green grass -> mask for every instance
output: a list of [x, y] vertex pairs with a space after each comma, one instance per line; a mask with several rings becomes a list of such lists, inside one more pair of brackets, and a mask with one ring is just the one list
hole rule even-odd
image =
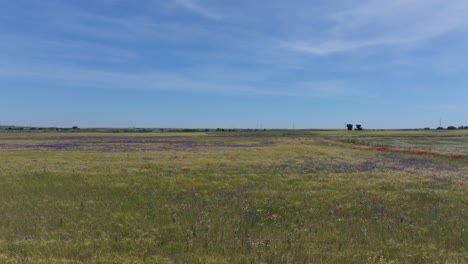
[[403, 132], [399, 131], [381, 132], [366, 131], [365, 133], [353, 131], [347, 135], [343, 134], [334, 137], [346, 142], [376, 146], [384, 146], [400, 148], [409, 148], [442, 152], [468, 154], [468, 130], [442, 131], [435, 130], [433, 131], [411, 131]]
[[[464, 157], [425, 156], [402, 153], [379, 152], [367, 147], [341, 142], [348, 134], [341, 132], [262, 132], [243, 133], [155, 133], [133, 134], [77, 133], [0, 133], [0, 263], [377, 263], [382, 255], [382, 263], [467, 263], [468, 196], [467, 191], [468, 160]], [[367, 132], [373, 139], [386, 140], [397, 135], [386, 132]], [[401, 132], [398, 136], [422, 144], [418, 134]], [[437, 140], [451, 142], [453, 137], [440, 134]]]

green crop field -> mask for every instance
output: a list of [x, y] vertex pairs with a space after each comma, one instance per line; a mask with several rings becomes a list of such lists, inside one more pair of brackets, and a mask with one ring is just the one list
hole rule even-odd
[[[468, 188], [468, 131], [413, 131], [273, 131], [182, 133], [76, 133], [68, 132], [0, 133], [0, 263], [468, 263]], [[432, 152], [393, 151], [392, 147], [427, 150]]]

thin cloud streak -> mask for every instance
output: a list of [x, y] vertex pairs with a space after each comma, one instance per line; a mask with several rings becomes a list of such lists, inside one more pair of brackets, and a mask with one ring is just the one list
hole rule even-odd
[[381, 39], [377, 39], [373, 40], [350, 41], [336, 40], [323, 42], [319, 44], [311, 44], [303, 41], [299, 42], [284, 42], [280, 44], [280, 46], [294, 51], [301, 52], [309, 53], [321, 56], [325, 56], [330, 54], [349, 51], [362, 48], [379, 45], [389, 45], [408, 42], [411, 42], [411, 40], [403, 40]]
[[177, 5], [182, 7], [187, 10], [195, 13], [207, 18], [215, 20], [219, 20], [223, 19], [223, 16], [208, 9], [203, 7], [198, 4], [193, 0], [173, 0]]
[[[347, 98], [353, 96], [370, 97], [371, 95], [353, 89], [346, 85], [344, 81], [338, 80], [301, 82], [290, 83], [266, 88], [263, 83], [257, 87], [251, 84], [245, 84], [232, 78], [228, 84], [225, 80], [215, 80], [210, 78], [193, 76], [196, 72], [188, 75], [189, 71], [181, 72], [172, 72], [161, 70], [154, 70], [129, 72], [72, 67], [60, 66], [39, 63], [35, 64], [28, 62], [28, 64], [12, 64], [0, 63], [0, 78], [5, 79], [23, 79], [39, 81], [52, 81], [56, 84], [63, 84], [70, 89], [80, 88], [140, 90], [151, 90], [224, 94], [241, 95], [254, 95], [277, 96], [322, 98]], [[237, 78], [242, 79], [242, 75]]]
[[0, 36], [0, 49], [6, 53], [0, 56], [1, 60], [20, 60], [29, 59], [33, 60], [62, 61], [72, 62], [75, 61], [121, 63], [137, 59], [139, 55], [135, 52], [127, 49], [81, 40], [77, 40], [53, 38], [43, 39], [36, 37], [25, 37], [5, 36]]

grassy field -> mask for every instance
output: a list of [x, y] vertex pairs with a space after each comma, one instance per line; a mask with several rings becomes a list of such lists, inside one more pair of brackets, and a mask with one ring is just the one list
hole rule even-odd
[[468, 158], [464, 155], [438, 155], [381, 149], [376, 151], [376, 146], [387, 146], [466, 153], [468, 131], [423, 132], [261, 131], [256, 132], [201, 133], [0, 133], [0, 263], [467, 263], [468, 223]]
[[468, 130], [463, 130], [451, 131], [445, 130], [443, 131], [433, 130], [431, 131], [395, 131], [377, 132], [373, 131], [357, 132], [354, 131], [344, 136], [342, 135], [338, 135], [334, 138], [339, 139], [345, 142], [378, 146], [385, 146], [397, 148], [409, 148], [421, 150], [426, 150], [438, 152], [453, 153], [459, 153], [468, 154]]

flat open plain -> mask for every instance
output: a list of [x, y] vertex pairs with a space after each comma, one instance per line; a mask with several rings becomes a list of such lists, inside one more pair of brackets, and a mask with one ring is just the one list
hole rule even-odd
[[467, 263], [468, 223], [468, 130], [451, 131], [273, 131], [182, 133], [104, 133], [68, 132], [0, 133], [0, 263]]

